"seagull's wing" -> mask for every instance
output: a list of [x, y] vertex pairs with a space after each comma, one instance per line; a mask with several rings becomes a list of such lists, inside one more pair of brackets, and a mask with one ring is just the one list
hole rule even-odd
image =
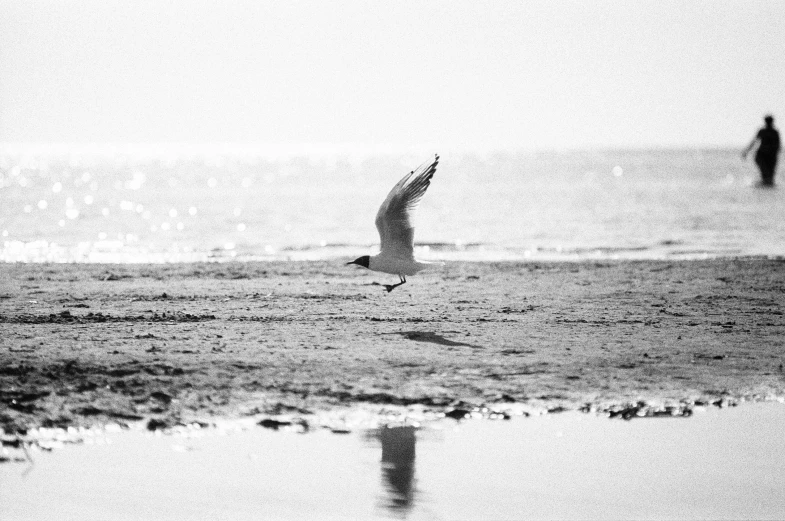
[[414, 231], [410, 217], [429, 185], [434, 174], [440, 157], [436, 155], [434, 161], [429, 165], [424, 164], [402, 178], [392, 189], [378, 211], [375, 222], [381, 241], [381, 251], [397, 258], [413, 258], [413, 239]]

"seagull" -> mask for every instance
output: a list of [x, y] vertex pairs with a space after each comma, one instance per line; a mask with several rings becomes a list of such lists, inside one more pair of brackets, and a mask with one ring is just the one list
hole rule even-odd
[[418, 261], [414, 258], [413, 245], [414, 228], [411, 223], [411, 214], [429, 186], [439, 161], [438, 153], [431, 165], [424, 164], [404, 176], [391, 190], [377, 212], [375, 222], [381, 241], [381, 250], [378, 254], [370, 256], [362, 256], [346, 264], [355, 264], [374, 271], [398, 275], [401, 282], [384, 286], [388, 293], [397, 287], [406, 283], [406, 276], [415, 274], [434, 263]]

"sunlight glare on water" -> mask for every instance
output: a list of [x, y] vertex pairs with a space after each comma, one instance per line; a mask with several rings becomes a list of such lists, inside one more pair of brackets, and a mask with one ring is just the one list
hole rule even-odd
[[[234, 243], [232, 259], [270, 259], [333, 258], [371, 249], [379, 242], [373, 219], [388, 191], [403, 174], [431, 159], [430, 153], [359, 152], [321, 150], [272, 152], [268, 149], [217, 147], [212, 149], [152, 147], [0, 147], [0, 226], [4, 232], [0, 261], [77, 261], [154, 262], [226, 259], [224, 244]], [[735, 150], [680, 150], [608, 151], [444, 153], [434, 179], [415, 216], [417, 252], [428, 259], [483, 260], [611, 258], [697, 258], [728, 255], [785, 255], [785, 191], [757, 188], [754, 164], [741, 162]], [[100, 234], [120, 238], [110, 246], [96, 240]]]

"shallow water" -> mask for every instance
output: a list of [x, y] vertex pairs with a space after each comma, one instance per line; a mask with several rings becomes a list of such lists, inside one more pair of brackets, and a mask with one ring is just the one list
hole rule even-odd
[[15, 463], [0, 465], [0, 516], [3, 520], [72, 519], [355, 519], [384, 518], [431, 519], [632, 519], [782, 519], [785, 514], [785, 455], [781, 443], [785, 425], [785, 406], [778, 403], [747, 404], [735, 408], [700, 410], [690, 418], [642, 418], [626, 421], [573, 412], [502, 421], [455, 421], [446, 419], [415, 429], [411, 426], [360, 431], [341, 435], [323, 431], [301, 434], [256, 428], [228, 434], [221, 429], [205, 429], [185, 435], [156, 435], [135, 431], [98, 436], [91, 445], [70, 446], [46, 454], [34, 453], [35, 464]]
[[[373, 222], [379, 205], [400, 176], [431, 158], [434, 151], [410, 153], [314, 150], [284, 151], [222, 147], [28, 147], [0, 146], [0, 261], [160, 262], [235, 259], [320, 259], [365, 254], [379, 242]], [[752, 162], [742, 163], [737, 150], [604, 151], [472, 153], [443, 151], [437, 174], [417, 214], [418, 255], [425, 258], [474, 260], [596, 258], [687, 258], [724, 255], [785, 255], [785, 190], [756, 188], [757, 174]]]

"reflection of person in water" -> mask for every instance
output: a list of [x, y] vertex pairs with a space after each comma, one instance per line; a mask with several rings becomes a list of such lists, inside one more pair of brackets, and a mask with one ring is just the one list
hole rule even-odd
[[757, 134], [746, 149], [742, 153], [742, 159], [746, 157], [758, 141], [759, 143], [758, 149], [755, 155], [755, 161], [760, 171], [763, 185], [771, 187], [774, 183], [774, 178], [777, 160], [780, 147], [780, 137], [778, 131], [774, 128], [773, 123], [774, 118], [770, 114], [764, 118], [765, 126], [759, 130]]

